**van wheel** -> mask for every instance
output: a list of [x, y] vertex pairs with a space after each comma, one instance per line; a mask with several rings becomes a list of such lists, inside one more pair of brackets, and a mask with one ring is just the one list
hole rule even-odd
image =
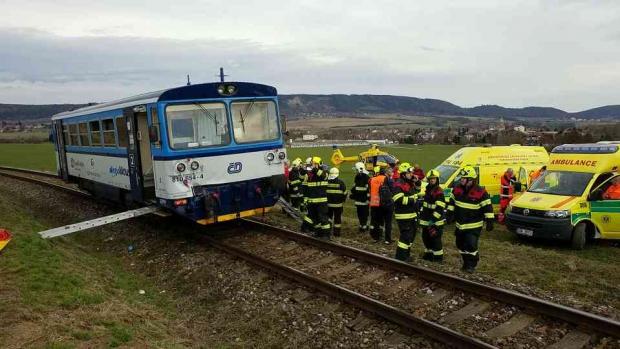
[[571, 242], [572, 248], [577, 250], [581, 250], [585, 247], [586, 239], [586, 224], [584, 223], [580, 223], [574, 228]]

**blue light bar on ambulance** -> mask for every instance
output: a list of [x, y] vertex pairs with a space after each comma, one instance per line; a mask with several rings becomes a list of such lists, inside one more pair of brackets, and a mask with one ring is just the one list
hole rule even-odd
[[618, 145], [608, 144], [576, 144], [572, 145], [570, 144], [566, 144], [555, 147], [552, 151], [552, 153], [592, 154], [608, 154], [617, 152], [619, 148]]

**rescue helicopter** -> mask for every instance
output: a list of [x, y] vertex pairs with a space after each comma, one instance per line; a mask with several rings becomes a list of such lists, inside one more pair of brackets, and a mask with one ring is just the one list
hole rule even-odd
[[372, 171], [376, 165], [383, 168], [387, 167], [391, 164], [396, 164], [399, 160], [394, 156], [386, 152], [380, 150], [377, 144], [372, 144], [370, 148], [356, 156], [345, 156], [335, 144], [333, 147], [333, 153], [330, 160], [335, 167], [345, 162], [351, 162], [353, 163], [360, 162], [364, 163], [368, 171]]

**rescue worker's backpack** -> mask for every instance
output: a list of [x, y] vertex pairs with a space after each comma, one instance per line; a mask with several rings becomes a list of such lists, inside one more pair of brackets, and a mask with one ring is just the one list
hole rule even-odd
[[392, 191], [389, 185], [389, 181], [387, 177], [385, 179], [379, 188], [379, 193], [380, 205], [382, 206], [386, 206], [393, 205], [393, 201], [392, 196], [393, 196]]

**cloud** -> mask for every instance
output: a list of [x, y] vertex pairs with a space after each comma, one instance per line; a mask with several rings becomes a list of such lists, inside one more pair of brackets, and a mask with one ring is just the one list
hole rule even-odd
[[618, 103], [616, 91], [620, 90], [620, 67], [616, 62], [620, 52], [617, 42], [620, 19], [620, 1], [519, 1], [500, 3], [490, 0], [413, 2], [359, 0], [354, 7], [348, 3], [323, 0], [288, 2], [264, 0], [237, 2], [223, 2], [214, 0], [188, 1], [182, 6], [168, 1], [151, 0], [148, 5], [118, 0], [103, 0], [85, 6], [77, 0], [33, 0], [27, 7], [17, 0], [4, 0], [0, 5], [0, 90], [0, 103], [47, 103], [103, 101], [183, 84], [188, 73], [194, 82], [214, 81], [221, 65], [232, 80], [256, 81], [276, 86], [281, 93], [356, 93], [391, 94], [443, 99], [466, 107], [484, 103], [510, 106], [539, 105], [575, 110], [600, 105]]

